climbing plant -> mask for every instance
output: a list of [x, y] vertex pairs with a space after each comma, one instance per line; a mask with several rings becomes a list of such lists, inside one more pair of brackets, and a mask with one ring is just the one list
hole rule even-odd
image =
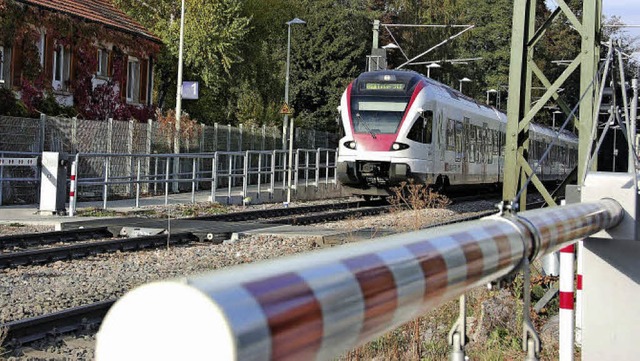
[[[121, 95], [126, 74], [126, 55], [144, 58], [149, 54], [159, 54], [161, 45], [153, 40], [124, 33], [94, 22], [82, 21], [68, 15], [49, 11], [8, 0], [0, 0], [0, 45], [19, 49], [21, 62], [20, 77], [19, 87], [21, 91], [20, 104], [16, 106], [25, 108], [28, 114], [33, 115], [47, 110], [70, 115], [76, 114], [87, 119], [126, 119], [135, 118], [141, 120], [154, 118], [155, 110], [150, 107], [143, 107], [127, 104]], [[55, 97], [55, 92], [41, 63], [39, 45], [41, 30], [47, 34], [47, 39], [52, 39], [54, 48], [60, 46], [71, 49], [74, 61], [69, 79], [64, 84], [69, 93], [73, 95], [74, 103], [73, 109], [50, 109]], [[113, 73], [101, 84], [93, 86], [98, 63], [97, 48], [105, 44], [115, 44], [112, 62]]]

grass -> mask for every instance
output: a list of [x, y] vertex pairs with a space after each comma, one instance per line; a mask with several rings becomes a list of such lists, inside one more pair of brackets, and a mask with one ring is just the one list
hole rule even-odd
[[423, 227], [427, 222], [427, 218], [423, 211], [424, 209], [433, 208], [445, 208], [452, 202], [445, 196], [437, 193], [425, 185], [420, 183], [416, 183], [412, 178], [407, 182], [403, 182], [398, 186], [390, 189], [395, 193], [387, 199], [391, 205], [394, 211], [403, 211], [409, 208], [414, 214], [408, 223], [399, 221], [396, 228], [403, 229], [417, 230]]
[[[481, 287], [467, 293], [468, 311], [467, 335], [469, 339], [465, 351], [471, 360], [522, 360], [526, 355], [522, 350], [522, 302], [513, 296], [513, 289], [509, 289], [501, 293]], [[448, 343], [448, 333], [458, 316], [458, 300], [448, 302], [418, 318], [403, 325], [371, 342], [348, 352], [336, 359], [342, 361], [373, 360], [405, 360], [409, 361], [426, 360], [449, 360], [450, 347]], [[476, 315], [476, 323], [482, 312], [482, 303], [486, 301], [490, 302], [498, 297], [506, 303], [512, 305], [509, 309], [509, 314], [512, 319], [501, 319], [492, 329], [477, 329], [477, 324], [472, 324], [472, 315]], [[552, 360], [557, 359], [557, 340], [545, 340], [540, 355], [541, 360]], [[474, 340], [474, 336], [479, 337]]]

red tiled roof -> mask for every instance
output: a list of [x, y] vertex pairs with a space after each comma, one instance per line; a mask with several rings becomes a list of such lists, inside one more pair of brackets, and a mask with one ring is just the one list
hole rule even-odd
[[140, 24], [134, 20], [125, 13], [114, 6], [110, 0], [16, 0], [16, 1], [52, 11], [59, 12], [78, 17], [91, 21], [103, 24], [111, 28], [147, 38], [156, 42], [160, 42], [160, 39], [147, 30]]

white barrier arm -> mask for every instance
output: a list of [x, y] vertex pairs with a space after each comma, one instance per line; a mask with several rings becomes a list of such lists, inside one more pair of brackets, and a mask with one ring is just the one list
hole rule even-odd
[[521, 213], [516, 217], [497, 217], [427, 230], [397, 235], [278, 260], [235, 267], [185, 279], [148, 284], [129, 292], [111, 308], [97, 336], [96, 360], [174, 360], [178, 359], [253, 360], [323, 360], [330, 359], [367, 342], [467, 291], [516, 270], [525, 257], [532, 259], [603, 229], [615, 226], [622, 218], [622, 209], [614, 200], [603, 201]]

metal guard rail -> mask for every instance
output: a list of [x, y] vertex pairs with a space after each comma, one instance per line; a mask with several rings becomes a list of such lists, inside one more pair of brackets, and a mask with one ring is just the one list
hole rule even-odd
[[526, 257], [532, 260], [600, 230], [615, 227], [623, 218], [623, 210], [616, 201], [606, 199], [601, 201], [523, 212], [516, 215], [494, 216], [476, 221], [402, 234], [273, 261], [241, 266], [178, 280], [148, 284], [128, 293], [111, 308], [97, 336], [96, 360], [148, 359], [289, 360], [328, 360], [369, 341], [476, 287], [518, 270]]

